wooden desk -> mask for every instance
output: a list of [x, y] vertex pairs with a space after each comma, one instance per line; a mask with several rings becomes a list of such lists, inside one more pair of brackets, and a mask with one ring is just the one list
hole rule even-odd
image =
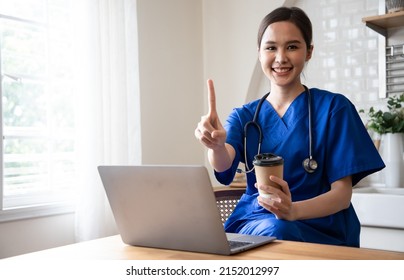
[[325, 245], [278, 240], [264, 246], [231, 256], [227, 256], [199, 253], [159, 249], [129, 246], [123, 243], [118, 235], [90, 241], [83, 242], [14, 257], [9, 259], [24, 260], [37, 259], [51, 259], [55, 260], [74, 259], [111, 260], [301, 260], [305, 259], [310, 260], [320, 260], [324, 259], [341, 260], [350, 260], [354, 259], [361, 260], [404, 260], [404, 253], [369, 249]]

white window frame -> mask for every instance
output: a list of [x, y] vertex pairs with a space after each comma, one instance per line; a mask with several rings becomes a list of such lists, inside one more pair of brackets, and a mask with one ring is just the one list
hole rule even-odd
[[[31, 205], [19, 207], [7, 207], [5, 210], [4, 195], [4, 186], [3, 179], [4, 171], [3, 164], [4, 160], [3, 147], [4, 134], [3, 123], [3, 109], [2, 98], [0, 98], [0, 132], [2, 136], [0, 143], [0, 162], [1, 166], [0, 171], [0, 222], [14, 221], [15, 220], [40, 217], [52, 215], [71, 213], [75, 211], [75, 203], [72, 197], [67, 198], [55, 196], [51, 197], [46, 195], [38, 196], [31, 195], [23, 196], [18, 196], [12, 199], [19, 202], [14, 204], [24, 204], [28, 200]], [[41, 23], [37, 23], [33, 21], [21, 18], [5, 15], [0, 13], [0, 18], [3, 20], [11, 20], [23, 23], [27, 23], [33, 25], [44, 25]], [[8, 73], [3, 73], [1, 67], [1, 52], [0, 54], [0, 69], [1, 79], [6, 77], [14, 79], [18, 79], [20, 77], [15, 77]], [[3, 86], [2, 80], [0, 80], [0, 97], [3, 96], [2, 90]]]

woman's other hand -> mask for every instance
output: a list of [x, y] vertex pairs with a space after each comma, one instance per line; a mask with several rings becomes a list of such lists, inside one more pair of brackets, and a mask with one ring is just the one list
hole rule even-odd
[[277, 187], [272, 186], [268, 185], [256, 185], [256, 187], [271, 195], [267, 197], [258, 196], [258, 203], [263, 207], [274, 214], [278, 219], [291, 220], [295, 220], [293, 211], [293, 207], [291, 195], [288, 184], [287, 182], [275, 176], [270, 176], [270, 180], [277, 184], [277, 185], [281, 186], [281, 190]]

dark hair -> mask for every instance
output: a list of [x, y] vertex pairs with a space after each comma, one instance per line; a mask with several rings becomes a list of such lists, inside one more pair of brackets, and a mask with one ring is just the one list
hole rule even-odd
[[310, 20], [306, 14], [302, 9], [295, 7], [281, 7], [274, 10], [263, 18], [259, 27], [258, 36], [258, 48], [260, 48], [261, 41], [264, 33], [268, 26], [273, 23], [283, 21], [288, 21], [296, 25], [296, 26], [301, 32], [306, 44], [308, 50], [311, 46], [312, 40], [312, 25]]

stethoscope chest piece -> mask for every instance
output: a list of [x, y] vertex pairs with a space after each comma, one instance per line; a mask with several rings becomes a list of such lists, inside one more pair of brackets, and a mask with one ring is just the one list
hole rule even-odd
[[309, 158], [308, 158], [304, 160], [302, 164], [306, 172], [311, 173], [312, 173], [317, 169], [318, 165], [317, 161], [313, 159]]

